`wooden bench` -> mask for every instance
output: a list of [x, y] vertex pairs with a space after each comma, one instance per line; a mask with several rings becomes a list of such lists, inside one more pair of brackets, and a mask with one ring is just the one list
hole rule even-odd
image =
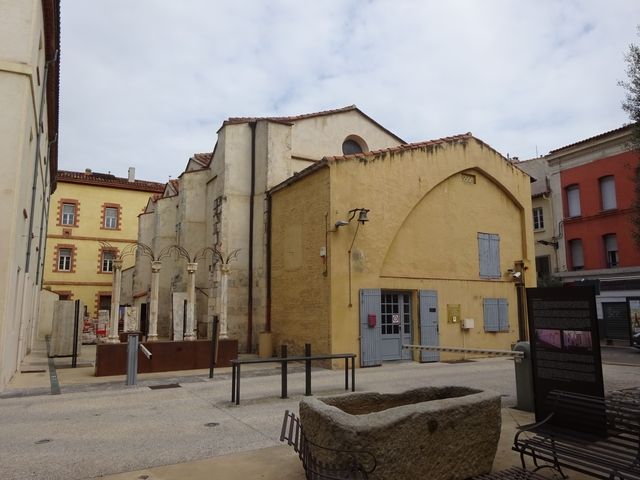
[[241, 365], [248, 364], [281, 363], [281, 398], [287, 398], [287, 367], [289, 362], [305, 362], [305, 395], [311, 395], [311, 361], [345, 359], [345, 390], [349, 390], [349, 360], [351, 363], [351, 390], [355, 392], [355, 361], [356, 355], [352, 353], [311, 355], [311, 348], [309, 344], [305, 344], [305, 356], [287, 356], [286, 344], [282, 346], [281, 357], [265, 358], [258, 358], [238, 359], [230, 361], [232, 368], [232, 384], [231, 401], [238, 405], [240, 401], [240, 387]]
[[[306, 478], [310, 480], [333, 480], [366, 479], [375, 469], [377, 465], [375, 457], [370, 452], [354, 450], [339, 450], [313, 443], [307, 439], [299, 419], [294, 413], [287, 410], [284, 415], [280, 440], [292, 446], [302, 462]], [[326, 461], [320, 460], [323, 455], [332, 460]]]
[[519, 452], [523, 468], [526, 469], [525, 456], [532, 457], [535, 467], [534, 471], [544, 468], [553, 468], [566, 478], [562, 469], [567, 468], [600, 479], [619, 480], [640, 480], [640, 406], [638, 402], [615, 398], [607, 399], [559, 391], [552, 391], [547, 398], [551, 413], [540, 422], [520, 427], [514, 438], [513, 450]]

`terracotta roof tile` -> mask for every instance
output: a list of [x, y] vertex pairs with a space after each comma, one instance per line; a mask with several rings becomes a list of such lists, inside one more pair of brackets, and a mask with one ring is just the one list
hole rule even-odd
[[179, 180], [175, 179], [170, 179], [168, 183], [170, 183], [172, 188], [173, 188], [176, 193], [179, 193], [180, 190], [179, 185]]
[[88, 185], [96, 185], [111, 188], [116, 188], [132, 190], [136, 190], [150, 192], [162, 192], [164, 189], [164, 184], [155, 182], [140, 180], [129, 182], [127, 178], [117, 177], [113, 175], [96, 172], [81, 172], [58, 170], [56, 178], [57, 182], [85, 184]]
[[278, 122], [291, 122], [304, 119], [341, 113], [356, 110], [358, 110], [354, 104], [346, 107], [335, 109], [322, 111], [311, 113], [292, 116], [284, 116], [276, 117], [278, 116], [264, 117], [231, 117], [223, 123], [226, 124], [231, 124], [246, 123], [261, 120], [266, 120]]
[[49, 173], [51, 184], [51, 193], [55, 192], [58, 167], [58, 145], [60, 98], [59, 92], [60, 88], [60, 0], [42, 0], [45, 41], [45, 50], [47, 62], [51, 61], [50, 70], [47, 76], [47, 83], [44, 87], [46, 92], [47, 104], [47, 117], [49, 141]]
[[611, 134], [620, 133], [624, 130], [633, 128], [634, 124], [629, 124], [616, 129], [611, 130], [588, 138], [581, 140], [565, 146], [561, 147], [557, 149], [551, 150], [549, 154], [554, 154], [561, 151], [575, 146], [611, 135]]
[[213, 156], [213, 152], [210, 152], [206, 153], [195, 153], [192, 158], [195, 162], [205, 167], [209, 166]]
[[336, 161], [355, 158], [364, 158], [383, 155], [390, 153], [395, 153], [407, 151], [445, 143], [450, 143], [454, 142], [467, 141], [472, 138], [474, 138], [470, 132], [468, 133], [432, 140], [414, 143], [410, 143], [388, 148], [361, 153], [341, 156], [324, 157], [324, 159], [331, 161]]
[[227, 125], [239, 124], [253, 122], [261, 120], [287, 124], [292, 124], [293, 122], [310, 118], [332, 115], [354, 111], [359, 113], [364, 117], [395, 138], [401, 143], [406, 143], [405, 141], [360, 110], [356, 105], [351, 105], [345, 107], [311, 113], [292, 116], [254, 117], [231, 117], [224, 122], [221, 128]]

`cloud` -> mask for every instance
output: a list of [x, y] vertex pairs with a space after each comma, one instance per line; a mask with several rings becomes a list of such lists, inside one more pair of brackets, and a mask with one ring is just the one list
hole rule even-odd
[[60, 167], [64, 169], [109, 171], [125, 177], [128, 165], [136, 167], [139, 178], [162, 181], [180, 174], [191, 153], [212, 150], [221, 121], [230, 116], [291, 115], [357, 104], [362, 110], [406, 140], [417, 141], [470, 131], [502, 152], [526, 158], [620, 126], [628, 120], [620, 107], [623, 94], [616, 81], [625, 78], [624, 53], [630, 43], [639, 41], [635, 34], [640, 5], [625, 0], [599, 1], [452, 0], [447, 2], [400, 0], [298, 2], [293, 0], [251, 1], [246, 2], [190, 0], [175, 2], [108, 0], [67, 0], [62, 3], [62, 34]]

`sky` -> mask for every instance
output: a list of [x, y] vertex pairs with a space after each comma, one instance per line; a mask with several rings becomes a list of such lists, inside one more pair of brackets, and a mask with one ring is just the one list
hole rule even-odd
[[621, 108], [624, 92], [617, 82], [626, 79], [625, 53], [631, 43], [639, 44], [640, 1], [636, 0], [252, 0], [63, 0], [61, 4], [61, 67], [59, 169], [106, 172], [126, 178], [128, 167], [136, 167], [136, 178], [164, 182], [181, 174], [191, 154], [212, 151], [222, 122], [228, 117], [295, 115], [354, 105], [405, 141], [413, 142], [470, 132], [506, 156], [529, 159], [630, 122]]

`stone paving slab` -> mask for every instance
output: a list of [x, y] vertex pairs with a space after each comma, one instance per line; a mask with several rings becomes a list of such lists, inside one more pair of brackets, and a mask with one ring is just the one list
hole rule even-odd
[[[0, 479], [78, 480], [116, 474], [139, 480], [146, 474], [151, 479], [185, 478], [232, 479], [240, 478], [287, 479], [303, 478], [297, 456], [278, 442], [284, 409], [296, 411], [304, 392], [304, 374], [295, 371], [289, 375], [289, 399], [280, 399], [280, 379], [277, 365], [269, 369], [243, 370], [241, 406], [230, 403], [230, 372], [217, 368], [214, 380], [207, 379], [208, 371], [168, 372], [148, 378], [139, 375], [140, 386], [124, 387], [124, 376], [109, 378], [109, 382], [91, 380], [90, 369], [59, 369], [62, 395], [46, 395], [47, 385], [38, 384], [37, 373], [25, 373], [0, 395]], [[412, 362], [394, 362], [375, 368], [359, 369], [356, 373], [356, 391], [396, 392], [424, 385], [465, 385], [494, 390], [501, 394], [503, 407], [512, 407], [515, 403], [514, 364], [510, 359], [494, 358], [462, 364], [423, 364]], [[493, 469], [504, 469], [519, 464], [519, 458], [511, 449], [515, 425], [531, 422], [532, 414], [503, 408], [503, 432]], [[640, 386], [640, 369], [634, 366], [604, 365], [605, 390], [610, 391]], [[311, 378], [315, 395], [332, 395], [343, 392], [344, 371], [315, 369]], [[151, 390], [147, 386], [160, 383], [178, 383], [180, 388]], [[43, 359], [32, 354], [23, 365], [35, 365]], [[71, 359], [56, 359], [56, 363], [63, 364]], [[572, 480], [583, 478], [571, 473]], [[274, 465], [284, 465], [280, 471]]]

